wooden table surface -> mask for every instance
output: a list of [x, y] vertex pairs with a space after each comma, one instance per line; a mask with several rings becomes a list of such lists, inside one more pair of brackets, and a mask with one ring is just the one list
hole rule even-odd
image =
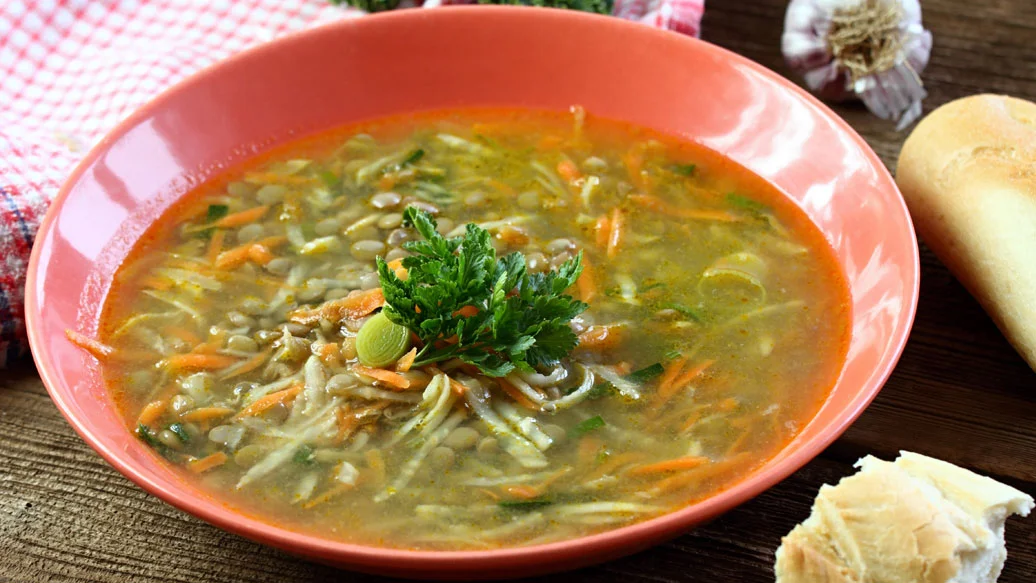
[[[981, 309], [928, 250], [922, 248], [922, 276], [920, 303], [912, 336], [898, 367], [876, 401], [838, 442], [790, 479], [725, 516], [670, 543], [621, 560], [546, 580], [579, 581], [751, 583], [772, 581], [773, 553], [782, 535], [807, 516], [818, 487], [852, 473], [852, 462], [866, 453], [890, 459], [902, 448], [942, 458], [994, 477], [1030, 493], [1036, 493], [1036, 376], [1007, 344]], [[75, 434], [50, 401], [30, 361], [3, 373], [0, 382], [0, 582], [131, 581], [224, 582], [377, 581], [308, 563], [216, 529], [149, 496], [107, 465]], [[929, 93], [926, 110], [955, 98], [979, 92], [999, 92], [1036, 100], [1036, 3], [1031, 0], [924, 0], [925, 22], [935, 36], [935, 49], [924, 77]], [[711, 0], [704, 25], [705, 38], [789, 75], [778, 52], [785, 0]], [[1011, 520], [1007, 528], [1009, 559], [1000, 581], [1004, 583], [1036, 582], [1036, 517]], [[892, 168], [905, 135], [868, 115], [860, 106], [837, 108]]]

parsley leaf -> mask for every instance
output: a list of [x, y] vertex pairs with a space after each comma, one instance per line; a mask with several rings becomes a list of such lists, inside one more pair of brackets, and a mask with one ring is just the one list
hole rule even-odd
[[315, 462], [314, 453], [314, 448], [307, 444], [302, 444], [296, 451], [292, 459], [293, 462], [301, 465], [310, 465]]
[[180, 442], [185, 444], [190, 441], [190, 436], [187, 432], [185, 427], [181, 422], [176, 422], [168, 426], [169, 431], [171, 431], [180, 441]]
[[601, 416], [595, 416], [585, 420], [574, 427], [571, 432], [572, 436], [575, 437], [581, 436], [601, 428], [607, 425]]
[[376, 260], [386, 304], [384, 312], [392, 322], [405, 326], [418, 336], [423, 344], [412, 365], [417, 366], [457, 358], [478, 368], [483, 374], [496, 377], [504, 376], [515, 370], [532, 371], [533, 367], [555, 365], [574, 348], [578, 341], [568, 322], [589, 306], [565, 294], [582, 272], [581, 254], [547, 273], [527, 273], [524, 255], [514, 252], [498, 259], [489, 232], [473, 224], [468, 224], [463, 237], [446, 238], [436, 231], [436, 223], [430, 214], [410, 206], [404, 213], [404, 224], [413, 227], [423, 239], [407, 242], [402, 246], [412, 254], [402, 260], [408, 278], [401, 281], [383, 259]]
[[769, 207], [748, 197], [734, 193], [729, 193], [726, 198], [728, 203], [732, 205], [753, 213], [759, 214], [769, 212]]
[[691, 177], [696, 174], [697, 166], [694, 164], [675, 164], [671, 167], [673, 172], [684, 176]]
[[654, 363], [654, 364], [630, 373], [623, 378], [631, 382], [642, 384], [659, 376], [664, 372], [664, 366], [660, 363]]

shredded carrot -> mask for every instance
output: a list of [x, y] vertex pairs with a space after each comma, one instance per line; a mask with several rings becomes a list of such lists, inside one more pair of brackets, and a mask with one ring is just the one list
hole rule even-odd
[[172, 288], [172, 282], [167, 279], [155, 276], [146, 276], [140, 280], [143, 287], [155, 290], [162, 291], [168, 290]]
[[104, 360], [110, 357], [115, 353], [115, 349], [108, 345], [70, 329], [66, 329], [65, 333], [68, 340], [94, 357], [99, 360]]
[[187, 463], [188, 468], [195, 473], [202, 473], [220, 466], [227, 462], [228, 456], [223, 452], [216, 452], [203, 458], [192, 460]]
[[607, 254], [608, 258], [613, 259], [617, 254], [620, 245], [624, 236], [624, 226], [625, 222], [624, 217], [620, 208], [616, 207], [612, 212], [609, 234], [607, 242]]
[[182, 415], [180, 418], [185, 421], [196, 422], [210, 421], [226, 417], [234, 413], [234, 410], [226, 407], [202, 407], [190, 411]]
[[709, 458], [700, 456], [688, 456], [639, 466], [628, 471], [627, 474], [633, 476], [643, 476], [685, 470], [693, 469], [704, 465], [710, 463]]
[[261, 245], [269, 249], [275, 249], [286, 243], [287, 243], [287, 237], [282, 235], [275, 235], [258, 240], [256, 243]]
[[582, 174], [574, 162], [567, 158], [563, 158], [557, 165], [556, 169], [559, 175], [566, 181], [570, 183], [582, 178]]
[[378, 188], [384, 191], [391, 190], [397, 183], [399, 178], [396, 174], [392, 173], [393, 174], [385, 174], [381, 176], [378, 181]]
[[606, 248], [610, 232], [610, 220], [606, 214], [599, 217], [594, 226], [595, 236], [595, 242], [598, 247], [602, 248]]
[[413, 347], [397, 361], [396, 366], [397, 372], [408, 372], [412, 366], [416, 358], [417, 348]]
[[586, 475], [583, 482], [590, 482], [605, 476], [619, 469], [624, 466], [641, 461], [644, 457], [644, 454], [640, 452], [625, 452], [609, 456], [608, 459]]
[[179, 339], [192, 346], [196, 346], [202, 342], [201, 338], [196, 334], [188, 329], [181, 326], [175, 326], [172, 325], [164, 327], [163, 332], [168, 335]]
[[746, 451], [718, 462], [702, 465], [696, 468], [667, 477], [657, 482], [652, 491], [658, 493], [668, 493], [685, 487], [693, 483], [697, 483], [714, 478], [739, 468], [750, 457]]
[[594, 300], [598, 292], [591, 265], [584, 255], [583, 262], [583, 270], [576, 282], [577, 289], [578, 289], [580, 298], [583, 302], [590, 303]]
[[659, 392], [669, 391], [669, 388], [682, 371], [684, 366], [688, 359], [684, 356], [680, 356], [668, 362], [664, 366], [664, 371], [659, 381]]
[[222, 249], [223, 245], [225, 241], [226, 233], [224, 230], [216, 229], [212, 235], [206, 256], [207, 262], [214, 265]]
[[346, 492], [355, 488], [355, 485], [341, 482], [337, 482], [322, 494], [308, 501], [301, 506], [305, 509], [310, 509], [321, 504], [325, 503]]
[[456, 311], [454, 315], [457, 315], [465, 317], [471, 317], [477, 315], [479, 311], [478, 307], [473, 305], [468, 305], [463, 307]]
[[729, 397], [717, 403], [717, 407], [720, 411], [727, 412], [733, 411], [735, 409], [741, 404], [735, 397]]
[[164, 400], [156, 400], [147, 404], [142, 410], [137, 420], [139, 425], [150, 426], [156, 421], [165, 413], [168, 403]]
[[253, 244], [249, 243], [241, 246], [230, 249], [219, 254], [213, 264], [219, 269], [224, 270], [235, 269], [243, 265], [247, 262], [249, 253]]
[[249, 247], [248, 254], [249, 259], [256, 264], [264, 266], [277, 257], [265, 246], [259, 243], [255, 243]]
[[236, 269], [242, 265], [250, 259], [264, 265], [274, 258], [271, 250], [281, 245], [288, 240], [283, 236], [271, 236], [255, 242], [250, 242], [227, 250], [220, 253], [213, 262], [214, 266], [222, 270]]
[[239, 412], [234, 418], [237, 419], [258, 415], [279, 404], [285, 403], [295, 398], [304, 386], [302, 383], [296, 383], [290, 387], [261, 397]]
[[669, 494], [687, 487], [693, 483], [700, 482], [701, 478], [696, 470], [687, 472], [677, 473], [662, 479], [657, 482], [652, 490], [655, 494]]
[[705, 372], [714, 364], [715, 360], [707, 360], [693, 368], [689, 369], [682, 373], [679, 377], [675, 379], [671, 385], [671, 393], [667, 394], [667, 397], [671, 396], [683, 388], [693, 380]]
[[497, 238], [506, 243], [513, 246], [523, 246], [529, 243], [529, 236], [521, 228], [510, 226], [503, 226], [498, 231]]
[[323, 318], [335, 323], [348, 319], [357, 319], [368, 315], [385, 304], [385, 300], [381, 288], [374, 288], [366, 291], [355, 291], [343, 298], [328, 301], [312, 309], [306, 308], [297, 309], [288, 314], [289, 320], [297, 323], [309, 325], [317, 323]]
[[358, 364], [354, 364], [351, 368], [352, 371], [361, 375], [369, 377], [385, 385], [389, 388], [395, 390], [405, 390], [409, 388], [411, 384], [407, 378], [398, 373], [388, 370], [368, 367]]
[[500, 388], [518, 404], [524, 408], [534, 411], [539, 411], [539, 408], [515, 387], [509, 382], [501, 378], [497, 380]]
[[448, 377], [450, 382], [450, 387], [454, 394], [458, 397], [463, 397], [467, 391], [467, 387], [458, 381], [452, 378]]
[[406, 268], [401, 264], [403, 263], [402, 259], [396, 259], [392, 261], [387, 263], [387, 265], [390, 269], [394, 271], [396, 276], [402, 281], [406, 281], [408, 277], [408, 272]]
[[269, 348], [261, 352], [241, 363], [232, 371], [222, 377], [224, 379], [232, 378], [249, 373], [257, 369], [266, 362], [273, 352], [273, 348]]
[[534, 486], [526, 484], [519, 484], [502, 487], [502, 490], [512, 498], [527, 500], [539, 497], [542, 493], [540, 489]]
[[697, 409], [699, 410], [694, 411], [681, 426], [680, 431], [682, 434], [690, 430], [701, 419], [703, 414], [701, 409]]
[[348, 438], [356, 429], [358, 425], [358, 418], [350, 413], [348, 406], [343, 406], [336, 410], [336, 422], [337, 428], [336, 441], [341, 442]]
[[740, 220], [737, 216], [722, 210], [704, 209], [688, 209], [675, 206], [656, 196], [643, 194], [630, 194], [628, 199], [642, 207], [657, 213], [680, 218], [717, 221], [724, 222], [736, 222]]
[[259, 221], [271, 208], [267, 205], [262, 205], [250, 209], [227, 215], [214, 223], [215, 226], [221, 228], [235, 228]]
[[191, 353], [179, 354], [169, 356], [165, 358], [165, 363], [168, 368], [175, 370], [218, 370], [226, 368], [239, 362], [239, 358], [230, 356], [215, 354]]
[[584, 348], [598, 350], [604, 350], [616, 347], [620, 343], [621, 339], [620, 327], [616, 326], [592, 326], [578, 335], [579, 347]]
[[742, 432], [740, 436], [731, 443], [726, 452], [724, 457], [729, 457], [739, 452], [753, 433], [750, 429]]
[[495, 188], [503, 194], [510, 197], [515, 195], [515, 190], [509, 185], [503, 182], [496, 179], [487, 179], [485, 183]]

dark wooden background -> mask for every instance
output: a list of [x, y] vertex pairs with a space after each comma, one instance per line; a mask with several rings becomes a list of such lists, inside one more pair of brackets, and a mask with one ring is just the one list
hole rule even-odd
[[[801, 471], [762, 496], [708, 525], [667, 544], [628, 558], [547, 580], [574, 582], [771, 582], [773, 555], [782, 535], [807, 516], [818, 487], [852, 473], [851, 463], [866, 453], [888, 458], [903, 448], [939, 457], [992, 476], [1030, 493], [1036, 493], [1036, 376], [1012, 350], [978, 306], [930, 253], [922, 248], [923, 273], [920, 304], [912, 336], [896, 372], [875, 402], [843, 438]], [[304, 562], [215, 529], [150, 497], [113, 470], [79, 439], [50, 401], [30, 361], [3, 372], [0, 382], [0, 582], [133, 581], [194, 583], [252, 581], [272, 582], [377, 580]], [[936, 37], [931, 63], [923, 76], [930, 94], [926, 110], [955, 98], [979, 92], [998, 92], [1036, 100], [1036, 3], [1031, 0], [923, 0], [925, 22]], [[778, 50], [786, 0], [710, 0], [704, 25], [705, 38], [788, 75]], [[1008, 526], [1009, 558], [1002, 583], [1036, 582], [1036, 517], [1012, 520]], [[837, 108], [892, 168], [904, 136], [858, 107]]]

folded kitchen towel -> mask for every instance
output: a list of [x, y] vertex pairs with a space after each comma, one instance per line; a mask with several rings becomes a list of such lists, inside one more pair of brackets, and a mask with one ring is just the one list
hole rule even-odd
[[[196, 71], [245, 48], [293, 31], [363, 14], [358, 10], [333, 6], [324, 0], [6, 0], [0, 3], [0, 367], [26, 352], [23, 306], [26, 267], [35, 232], [51, 198], [82, 155], [122, 119], [165, 88]], [[616, 0], [613, 15], [697, 37], [705, 0]], [[465, 3], [455, 0], [435, 0], [426, 6]]]

